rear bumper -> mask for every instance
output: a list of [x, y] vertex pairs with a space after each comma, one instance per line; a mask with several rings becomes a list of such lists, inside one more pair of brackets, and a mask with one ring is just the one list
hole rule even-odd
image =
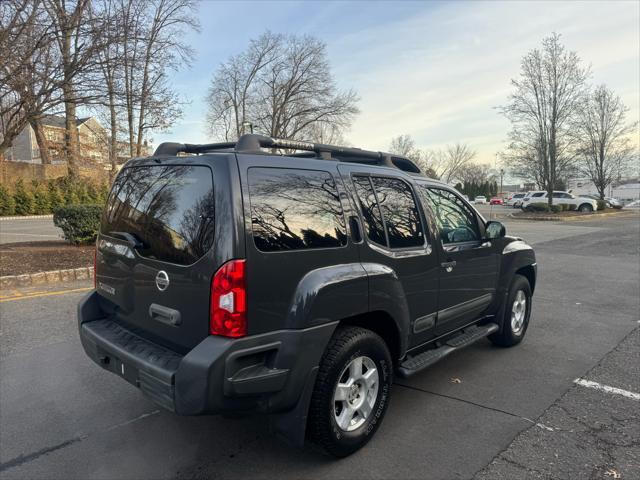
[[336, 326], [336, 322], [299, 330], [284, 330], [237, 339], [209, 336], [184, 356], [145, 339], [108, 318], [100, 307], [99, 295], [91, 291], [78, 306], [79, 333], [84, 350], [94, 362], [138, 387], [146, 396], [161, 406], [182, 415], [191, 415], [253, 411], [272, 413], [285, 412], [295, 407], [311, 373], [318, 364], [323, 351]]

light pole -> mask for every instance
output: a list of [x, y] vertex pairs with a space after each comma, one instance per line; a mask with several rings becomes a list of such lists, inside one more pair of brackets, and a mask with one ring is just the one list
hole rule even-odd
[[248, 121], [244, 121], [242, 124], [243, 131], [243, 135], [245, 132], [246, 134], [247, 128], [252, 135], [253, 133], [253, 125], [252, 123]]
[[503, 195], [503, 181], [504, 169], [501, 168], [500, 171], [500, 195]]

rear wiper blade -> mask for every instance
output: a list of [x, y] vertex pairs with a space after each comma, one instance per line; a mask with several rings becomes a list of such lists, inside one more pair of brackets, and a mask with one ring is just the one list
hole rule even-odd
[[143, 243], [134, 235], [128, 232], [112, 231], [108, 233], [108, 235], [124, 240], [129, 244], [131, 248], [135, 249], [143, 247]]

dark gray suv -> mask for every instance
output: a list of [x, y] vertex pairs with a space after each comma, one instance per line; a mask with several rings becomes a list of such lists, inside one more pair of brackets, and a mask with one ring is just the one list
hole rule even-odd
[[152, 157], [128, 161], [114, 182], [103, 217], [96, 247], [96, 287], [79, 305], [79, 332], [85, 351], [96, 363], [133, 384], [156, 403], [181, 415], [254, 412], [268, 413], [274, 430], [299, 446], [307, 437], [335, 456], [346, 456], [364, 445], [378, 429], [389, 403], [393, 378], [411, 376], [458, 349], [486, 337], [499, 347], [519, 344], [528, 327], [536, 278], [534, 250], [521, 239], [506, 236], [502, 224], [487, 221], [450, 186], [421, 175], [419, 170], [409, 159], [379, 152], [246, 135], [236, 142], [204, 145], [161, 144]]

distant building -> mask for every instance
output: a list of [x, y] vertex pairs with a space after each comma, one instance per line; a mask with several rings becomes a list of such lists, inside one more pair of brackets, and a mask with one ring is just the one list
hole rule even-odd
[[[630, 201], [640, 199], [640, 183], [638, 178], [628, 178], [621, 180], [614, 185], [610, 185], [606, 190], [606, 196], [616, 198], [625, 201]], [[578, 195], [589, 194], [597, 195], [598, 193], [597, 189], [589, 178], [576, 178], [568, 181], [567, 188], [569, 190], [574, 194]]]
[[[102, 165], [107, 169], [111, 168], [108, 151], [110, 138], [106, 129], [93, 117], [77, 118], [78, 137], [81, 162], [87, 165]], [[46, 140], [51, 163], [58, 164], [66, 162], [64, 153], [65, 135], [65, 117], [49, 115], [42, 118], [43, 134]], [[5, 153], [5, 160], [38, 164], [42, 163], [41, 156], [34, 129], [28, 124], [14, 141], [12, 146]], [[118, 141], [118, 158], [117, 163], [121, 164], [130, 158], [128, 143]], [[145, 141], [142, 156], [150, 155], [150, 150]]]

